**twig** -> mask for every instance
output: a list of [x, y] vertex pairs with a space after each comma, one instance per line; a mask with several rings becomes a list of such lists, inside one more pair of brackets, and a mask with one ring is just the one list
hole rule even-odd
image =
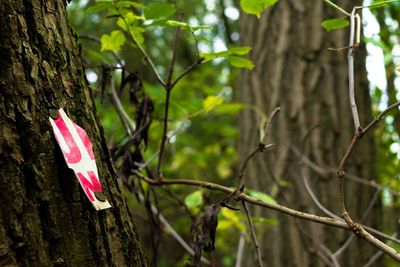
[[172, 82], [171, 87], [172, 88], [185, 76], [192, 71], [199, 65], [204, 62], [204, 58], [199, 58], [197, 61], [190, 66], [173, 81], [175, 82]]
[[112, 73], [111, 75], [111, 79], [110, 84], [111, 82], [110, 91], [110, 96], [113, 102], [121, 121], [130, 138], [135, 131], [135, 127], [136, 128], [134, 123], [129, 117], [121, 103], [120, 99], [119, 98], [115, 89], [114, 79], [114, 75]]
[[324, 2], [325, 2], [333, 7], [347, 16], [349, 16], [350, 18], [351, 14], [346, 11], [331, 1], [329, 0], [324, 0]]
[[340, 209], [341, 215], [342, 217], [346, 216], [347, 212], [347, 210], [345, 204], [344, 193], [343, 178], [345, 174], [344, 169], [345, 164], [347, 160], [350, 156], [357, 142], [361, 135], [355, 134], [342, 159], [339, 165], [338, 172], [337, 171], [338, 183], [338, 192]]
[[267, 139], [269, 132], [270, 125], [272, 120], [275, 116], [280, 110], [279, 106], [272, 111], [268, 120], [265, 125], [264, 130], [264, 136], [259, 144], [250, 154], [245, 160], [239, 172], [238, 177], [237, 190], [238, 190], [242, 187], [242, 183], [244, 178], [244, 174], [248, 163], [258, 152], [264, 152], [269, 148], [273, 146], [273, 144], [268, 144], [267, 146]]
[[308, 194], [316, 206], [324, 213], [328, 216], [329, 216], [336, 219], [341, 220], [341, 218], [329, 210], [319, 202], [319, 201], [312, 190], [308, 182], [309, 179], [308, 176], [306, 176], [304, 172], [304, 168], [301, 167], [301, 174], [303, 182], [304, 185]]
[[[165, 217], [161, 214], [155, 206], [151, 204], [151, 209], [154, 215], [158, 217], [160, 221], [171, 235], [176, 239], [181, 246], [193, 256], [194, 256], [194, 252], [193, 250], [175, 230], [169, 223]], [[139, 200], [143, 202], [145, 201], [144, 196], [140, 193], [138, 193]], [[203, 257], [201, 257], [201, 261], [206, 264], [211, 265], [209, 261]]]
[[[325, 265], [335, 267], [340, 267], [340, 266], [330, 249], [325, 246], [318, 238], [304, 230], [301, 226], [298, 221], [294, 221], [295, 226], [296, 226], [300, 233], [310, 240], [317, 246], [318, 250], [317, 254], [320, 258], [320, 259]], [[332, 260], [330, 260], [322, 253], [324, 253]]]
[[[217, 184], [209, 182], [193, 180], [178, 179], [158, 181], [149, 178], [134, 169], [133, 174], [152, 185], [161, 186], [167, 185], [168, 186], [180, 184], [205, 188], [218, 191], [227, 193], [232, 195], [235, 194], [235, 198], [239, 201], [239, 200], [243, 200], [254, 205], [263, 207], [271, 209], [276, 211], [281, 212], [290, 216], [309, 221], [339, 228], [354, 231], [343, 220], [339, 220], [332, 218], [319, 216], [295, 210], [278, 204], [270, 203], [265, 202], [249, 196], [243, 192], [239, 193], [234, 189]], [[379, 237], [383, 239], [390, 240], [394, 242], [399, 243], [400, 241], [377, 230], [372, 228], [367, 229]], [[386, 254], [393, 257], [393, 256], [385, 251]], [[374, 243], [373, 245], [377, 247]]]
[[[359, 42], [360, 34], [360, 19], [358, 14], [356, 14], [356, 8], [353, 8], [350, 19], [350, 36], [349, 44], [350, 48], [348, 54], [349, 90], [349, 95], [353, 120], [355, 128], [355, 133], [349, 146], [339, 165], [337, 174], [338, 188], [338, 196], [340, 209], [342, 218], [344, 219], [352, 232], [357, 236], [365, 240], [393, 258], [398, 261], [400, 261], [400, 255], [396, 250], [377, 239], [366, 231], [361, 225], [353, 221], [348, 212], [345, 205], [343, 181], [344, 173], [344, 167], [347, 160], [354, 149], [358, 141], [365, 133], [365, 132], [378, 122], [373, 121], [368, 125], [366, 130], [363, 130], [360, 124], [355, 98], [354, 87], [354, 65], [353, 48], [355, 44], [354, 40], [355, 34], [355, 28], [357, 25], [357, 31], [356, 36], [357, 42]], [[386, 114], [385, 112], [381, 112], [382, 116]], [[383, 117], [377, 117], [380, 119]]]
[[[312, 169], [312, 170], [325, 177], [326, 176], [330, 174], [337, 174], [337, 169], [336, 169], [332, 167], [322, 167], [313, 162], [308, 158], [304, 155], [302, 155], [298, 149], [292, 146], [290, 148], [300, 159], [302, 163], [303, 163]], [[345, 178], [349, 180], [366, 186], [372, 187], [378, 190], [384, 190], [396, 196], [400, 196], [400, 192], [391, 189], [381, 185], [376, 182], [377, 181], [363, 179], [363, 178], [350, 173], [345, 173], [344, 179]]]
[[124, 23], [128, 33], [129, 38], [135, 43], [141, 52], [144, 56], [145, 60], [148, 62], [158, 81], [165, 89], [166, 85], [163, 79], [159, 73], [156, 67], [151, 58], [147, 53], [141, 44], [137, 41], [132, 32], [123, 14], [119, 13]]
[[[360, 218], [360, 222], [363, 222], [371, 211], [373, 207], [373, 206], [377, 200], [381, 191], [380, 190], [376, 190], [376, 191], [367, 208], [364, 212], [361, 219]], [[335, 257], [338, 257], [341, 253], [345, 252], [344, 251], [350, 244], [354, 238], [356, 236], [352, 235], [347, 239], [347, 240], [334, 254]]]
[[157, 168], [158, 179], [162, 180], [163, 178], [162, 167], [164, 150], [167, 139], [168, 122], [168, 118], [170, 99], [171, 90], [175, 87], [171, 84], [173, 73], [174, 68], [176, 60], [177, 49], [181, 27], [177, 27], [174, 39], [172, 57], [168, 72], [167, 81], [165, 85], [166, 94], [165, 103], [164, 117], [163, 124], [163, 130], [159, 153], [159, 158]]
[[400, 261], [400, 254], [395, 250], [389, 246], [381, 242], [377, 242], [377, 240], [367, 232], [364, 229], [360, 224], [354, 222], [347, 211], [345, 205], [343, 186], [344, 168], [346, 162], [350, 155], [354, 149], [359, 139], [369, 130], [375, 125], [390, 111], [394, 109], [400, 105], [400, 102], [397, 102], [389, 107], [383, 111], [363, 129], [360, 127], [354, 136], [348, 148], [339, 165], [337, 174], [338, 180], [338, 189], [339, 203], [342, 217], [346, 222], [351, 230], [359, 237], [364, 239], [383, 251], [398, 261]]
[[387, 113], [400, 106], [400, 101], [391, 105], [383, 111], [375, 118], [364, 128], [362, 133], [364, 134], [374, 126], [382, 120], [382, 119]]
[[[350, 18], [350, 32], [349, 45], [349, 49], [347, 57], [348, 63], [349, 88], [349, 96], [352, 114], [355, 128], [355, 131], [358, 132], [360, 128], [360, 124], [358, 112], [356, 103], [355, 99], [354, 82], [354, 62], [353, 51], [355, 44], [354, 40], [356, 23], [357, 25], [357, 41], [359, 41], [360, 21], [358, 14], [357, 15], [355, 7], [352, 11]], [[358, 16], [357, 18], [356, 20], [356, 16]]]
[[[349, 227], [349, 228], [354, 234], [368, 242], [396, 260], [400, 262], [400, 254], [396, 250], [377, 239], [366, 231], [361, 225], [353, 221], [348, 212], [345, 206], [344, 193], [343, 187], [344, 167], [345, 163], [353, 150], [357, 142], [362, 135], [356, 133], [353, 138], [351, 143], [348, 148], [344, 156], [341, 161], [337, 175], [338, 179], [338, 191], [339, 203], [342, 217], [345, 221]], [[361, 133], [363, 132], [361, 129]]]
[[242, 201], [242, 205], [247, 218], [249, 230], [250, 230], [251, 235], [255, 249], [258, 263], [258, 267], [262, 267], [263, 266], [261, 253], [259, 245], [257, 239], [254, 226], [252, 220], [250, 213], [250, 212], [245, 201]]
[[375, 262], [376, 261], [383, 255], [383, 252], [382, 251], [378, 251], [377, 253], [372, 256], [369, 260], [363, 267], [368, 267], [373, 266], [373, 265]]
[[[349, 226], [342, 220], [338, 220], [333, 218], [319, 216], [295, 210], [278, 204], [270, 203], [265, 202], [249, 196], [242, 192], [235, 195], [237, 200], [243, 200], [254, 205], [263, 207], [267, 208], [298, 218], [306, 220], [313, 222], [335, 227], [340, 228], [345, 230], [349, 230]], [[204, 181], [193, 180], [179, 179], [170, 179], [161, 181], [157, 181], [149, 178], [145, 176], [141, 173], [139, 171], [133, 170], [133, 174], [137, 177], [147, 182], [152, 185], [161, 186], [168, 186], [181, 184], [182, 185], [186, 185], [200, 187], [222, 192], [230, 194], [234, 194], [237, 190], [235, 189], [218, 184], [213, 183]], [[400, 242], [380, 232], [375, 230], [376, 235], [383, 239], [391, 240], [395, 242]]]
[[273, 119], [280, 110], [280, 107], [277, 107], [271, 112], [270, 117], [269, 117], [264, 129], [264, 133], [263, 144], [267, 144], [269, 133], [270, 126]]
[[235, 267], [241, 267], [242, 260], [243, 256], [245, 241], [245, 236], [243, 231], [241, 231], [240, 237], [239, 239], [237, 252], [236, 254], [236, 258]]
[[[168, 71], [166, 86], [166, 90], [170, 90], [172, 89], [171, 84], [174, 68], [176, 61], [177, 49], [179, 41], [179, 37], [181, 29], [181, 27], [177, 27], [176, 29], [173, 46], [171, 63], [170, 64]], [[179, 17], [179, 21], [181, 21], [183, 17], [183, 15], [182, 13]]]
[[323, 244], [321, 244], [323, 243], [319, 244], [321, 248], [321, 250], [325, 252], [329, 257], [331, 260], [334, 267], [340, 267], [340, 265], [337, 259], [330, 249]]
[[164, 111], [163, 130], [162, 140], [161, 141], [159, 153], [159, 157], [157, 167], [157, 172], [158, 178], [159, 180], [163, 180], [162, 166], [163, 161], [163, 157], [165, 146], [167, 139], [168, 119], [168, 118], [170, 99], [171, 90], [167, 88], [166, 92], [165, 107]]
[[250, 153], [250, 154], [245, 160], [239, 172], [238, 177], [237, 190], [239, 190], [242, 185], [242, 184], [244, 177], [245, 170], [249, 161], [259, 152], [263, 152], [267, 149], [274, 146], [272, 145], [274, 144], [265, 145], [262, 143], [260, 143], [258, 147], [254, 149], [254, 151]]
[[358, 6], [354, 7], [357, 9], [370, 8], [382, 7], [386, 4], [392, 3], [395, 2], [399, 2], [399, 0], [389, 0], [385, 1], [380, 1], [374, 4], [362, 6]]

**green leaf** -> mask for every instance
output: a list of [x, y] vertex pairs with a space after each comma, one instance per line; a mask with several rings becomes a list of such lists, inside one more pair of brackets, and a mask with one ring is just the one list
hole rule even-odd
[[136, 27], [131, 28], [131, 33], [138, 44], [143, 44], [144, 40], [143, 32], [146, 31], [141, 27], [136, 26]]
[[[140, 20], [144, 19], [143, 17], [139, 16], [136, 15], [131, 12], [128, 12], [123, 18], [119, 18], [117, 21], [117, 25], [124, 30], [131, 34], [138, 43], [141, 44], [144, 42], [144, 38], [143, 33], [145, 31], [142, 27], [138, 26], [138, 20]], [[129, 28], [129, 30], [128, 31], [127, 24]]]
[[178, 27], [188, 28], [190, 27], [189, 24], [179, 21], [173, 20], [167, 20], [166, 23], [166, 25]]
[[229, 55], [229, 51], [227, 50], [225, 51], [216, 52], [208, 53], [200, 53], [200, 57], [206, 58], [205, 59], [206, 61], [211, 60], [217, 58], [221, 58], [230, 56]]
[[399, 2], [399, 0], [386, 0], [388, 1], [376, 0], [378, 1], [374, 1], [371, 5], [367, 6], [371, 9], [383, 7], [391, 3], [395, 2]]
[[252, 14], [257, 16], [258, 18], [262, 12], [267, 8], [271, 6], [277, 2], [277, 0], [241, 0], [240, 3], [240, 5], [243, 11], [249, 14]]
[[164, 25], [176, 27], [181, 27], [184, 29], [193, 31], [193, 32], [198, 30], [201, 29], [211, 29], [214, 27], [205, 25], [195, 26], [189, 25], [189, 24], [184, 22], [173, 20], [167, 20]]
[[215, 111], [219, 114], [228, 114], [233, 115], [231, 114], [236, 114], [247, 106], [241, 103], [223, 103], [215, 108]]
[[266, 202], [266, 203], [277, 204], [276, 200], [269, 195], [265, 193], [262, 192], [249, 189], [245, 189], [245, 192], [250, 195], [250, 196], [260, 200]]
[[140, 16], [138, 16], [131, 12], [124, 14], [123, 18], [118, 18], [117, 23], [118, 26], [124, 30], [128, 31], [127, 29], [127, 25], [130, 27], [137, 25], [138, 20], [144, 20], [144, 18]]
[[252, 61], [246, 58], [234, 56], [229, 56], [228, 59], [230, 64], [235, 67], [240, 68], [254, 69], [254, 65]]
[[175, 14], [176, 10], [175, 6], [173, 4], [163, 3], [153, 3], [149, 5], [144, 9], [144, 14], [146, 19], [160, 19], [169, 17]]
[[101, 38], [101, 49], [102, 51], [107, 50], [113, 51], [115, 52], [119, 50], [121, 46], [125, 43], [125, 38], [124, 33], [118, 30], [114, 30], [110, 35], [104, 34]]
[[329, 31], [344, 28], [348, 26], [349, 26], [349, 21], [345, 18], [336, 18], [332, 19], [324, 20], [321, 24], [322, 27], [329, 32]]
[[184, 202], [187, 207], [191, 209], [194, 208], [201, 206], [203, 203], [203, 195], [202, 190], [197, 190], [190, 194], [185, 197]]
[[117, 1], [116, 3], [116, 7], [121, 8], [133, 7], [136, 8], [142, 8], [145, 6], [142, 4], [137, 2], [131, 1]]
[[229, 51], [230, 54], [237, 55], [244, 55], [248, 54], [251, 50], [253, 48], [246, 46], [232, 46], [234, 47], [229, 47], [228, 51]]
[[115, 11], [115, 7], [111, 2], [107, 1], [99, 1], [94, 4], [95, 5], [90, 6], [85, 9], [85, 13], [96, 13], [101, 11], [104, 10], [114, 9]]
[[223, 103], [223, 98], [219, 96], [208, 96], [203, 102], [203, 107], [206, 112], [209, 112], [216, 108], [219, 105]]
[[254, 66], [250, 60], [241, 57], [233, 56], [229, 56], [232, 55], [244, 55], [248, 53], [251, 49], [251, 47], [243, 46], [241, 47], [231, 47], [227, 50], [222, 51], [218, 52], [204, 53], [200, 53], [200, 57], [204, 57], [206, 61], [212, 60], [218, 58], [223, 58], [227, 57], [230, 59], [232, 58], [233, 63], [230, 64], [236, 67], [238, 67], [253, 68]]

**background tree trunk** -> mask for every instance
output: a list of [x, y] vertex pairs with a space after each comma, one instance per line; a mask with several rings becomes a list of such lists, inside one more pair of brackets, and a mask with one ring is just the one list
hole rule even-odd
[[[241, 72], [239, 79], [239, 100], [258, 107], [268, 114], [278, 105], [282, 109], [272, 124], [270, 141], [275, 145], [274, 149], [256, 157], [247, 168], [247, 184], [259, 190], [272, 194], [281, 203], [293, 208], [318, 214], [323, 214], [312, 201], [305, 188], [301, 174], [302, 168], [310, 180], [310, 185], [320, 202], [331, 211], [338, 214], [336, 174], [322, 175], [301, 164], [295, 150], [302, 152], [313, 162], [324, 167], [336, 168], [354, 133], [354, 129], [348, 97], [348, 92], [346, 50], [339, 52], [328, 51], [328, 46], [342, 47], [348, 44], [348, 30], [339, 30], [327, 33], [320, 25], [324, 19], [343, 16], [320, 0], [294, 1], [280, 1], [274, 6], [266, 11], [259, 19], [254, 16], [242, 14], [240, 21], [240, 33], [242, 44], [253, 47], [251, 58], [255, 64], [255, 70]], [[332, 252], [336, 251], [351, 234], [343, 231], [292, 219], [284, 215], [264, 211], [265, 216], [275, 218], [278, 222], [277, 226], [257, 230], [260, 236], [264, 262], [270, 266], [324, 266], [330, 262], [329, 254], [321, 245], [328, 247]], [[369, 133], [362, 141], [354, 152], [346, 169], [347, 172], [369, 179], [375, 178], [373, 134]], [[260, 115], [249, 109], [240, 114], [240, 128], [239, 153], [242, 161], [259, 142]], [[365, 72], [364, 49], [356, 49], [356, 94], [362, 125], [371, 119], [371, 113], [369, 91]], [[348, 209], [355, 220], [360, 220], [372, 198], [374, 191], [369, 188], [347, 180], [345, 184]], [[376, 251], [368, 243], [354, 239], [348, 249], [340, 256], [339, 261], [343, 266], [362, 266]], [[380, 219], [379, 199], [363, 223], [376, 227]], [[346, 10], [362, 2], [343, 1], [334, 1]], [[248, 257], [254, 257], [252, 252], [249, 245]]]
[[[92, 95], [85, 81], [77, 44], [67, 23], [64, 1], [24, 0], [1, 0], [0, 5], [0, 118], [1, 140], [0, 155], [0, 184], [1, 198], [0, 221], [0, 265], [21, 266], [146, 266], [145, 261], [131, 216], [126, 206], [121, 187], [114, 172], [103, 135], [95, 114], [95, 108]], [[72, 119], [86, 130], [93, 143], [101, 183], [113, 208], [96, 212], [82, 191], [72, 171], [68, 169], [53, 135], [49, 119], [49, 109], [63, 107]]]

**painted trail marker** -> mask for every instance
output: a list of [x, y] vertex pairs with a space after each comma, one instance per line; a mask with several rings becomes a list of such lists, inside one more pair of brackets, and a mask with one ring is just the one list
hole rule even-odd
[[101, 187], [91, 141], [90, 140], [84, 129], [72, 122], [62, 108], [58, 110], [51, 110], [49, 119], [53, 129], [54, 134], [66, 161], [68, 167], [74, 171], [79, 182], [86, 195], [93, 205], [96, 210], [106, 209], [112, 207], [106, 199]]

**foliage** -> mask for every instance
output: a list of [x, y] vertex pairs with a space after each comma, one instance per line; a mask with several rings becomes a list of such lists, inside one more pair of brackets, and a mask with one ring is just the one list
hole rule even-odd
[[348, 26], [349, 26], [349, 21], [345, 18], [336, 18], [332, 19], [324, 20], [321, 24], [322, 27], [328, 31], [344, 28]]
[[267, 8], [276, 3], [279, 0], [241, 0], [240, 3], [240, 5], [244, 12], [251, 14], [255, 14], [258, 18], [262, 12]]

